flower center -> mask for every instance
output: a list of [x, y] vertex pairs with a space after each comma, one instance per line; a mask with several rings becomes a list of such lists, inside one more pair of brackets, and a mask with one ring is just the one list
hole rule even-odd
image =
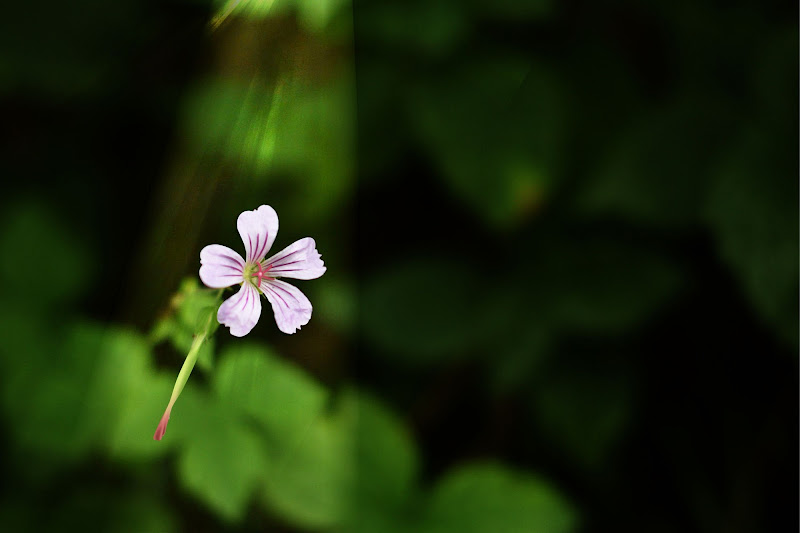
[[272, 266], [263, 267], [260, 262], [254, 264], [249, 264], [245, 267], [244, 274], [244, 278], [248, 280], [259, 288], [263, 279], [273, 279], [267, 275], [271, 267]]

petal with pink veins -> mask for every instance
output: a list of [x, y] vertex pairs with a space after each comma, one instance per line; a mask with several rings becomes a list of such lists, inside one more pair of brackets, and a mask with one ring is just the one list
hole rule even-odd
[[224, 325], [230, 328], [231, 335], [238, 337], [244, 336], [250, 332], [257, 323], [261, 313], [261, 304], [259, 294], [257, 290], [252, 284], [245, 282], [237, 293], [229, 298], [220, 306], [217, 316], [219, 322]]
[[320, 254], [315, 247], [315, 242], [313, 238], [304, 238], [297, 241], [264, 262], [271, 276], [308, 280], [320, 277], [326, 270]]
[[292, 334], [302, 326], [309, 322], [312, 312], [312, 306], [309, 300], [298, 288], [279, 280], [263, 280], [260, 287], [262, 291], [271, 304], [278, 327], [283, 333]]
[[244, 261], [238, 253], [227, 247], [216, 244], [206, 246], [202, 249], [200, 254], [201, 264], [199, 275], [204, 284], [211, 288], [224, 288], [243, 282]]
[[258, 209], [241, 213], [237, 220], [237, 228], [245, 246], [246, 252], [246, 260], [250, 262], [259, 261], [264, 258], [271, 247], [277, 234], [279, 224], [277, 215], [273, 208], [267, 205], [262, 205]]

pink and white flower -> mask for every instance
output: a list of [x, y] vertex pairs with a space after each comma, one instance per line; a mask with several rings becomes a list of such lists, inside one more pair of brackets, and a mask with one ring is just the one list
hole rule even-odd
[[261, 313], [260, 293], [264, 295], [271, 304], [278, 327], [284, 333], [291, 334], [310, 321], [312, 306], [309, 300], [299, 289], [278, 278], [289, 278], [307, 280], [320, 277], [326, 270], [313, 238], [302, 238], [266, 260], [265, 256], [272, 246], [278, 231], [278, 217], [273, 208], [263, 204], [257, 210], [241, 212], [237, 221], [237, 228], [245, 246], [246, 254], [245, 260], [235, 251], [222, 245], [212, 244], [202, 249], [200, 255], [201, 260], [200, 277], [204, 284], [211, 288], [224, 288], [240, 284], [240, 290], [220, 305], [217, 316], [219, 322], [229, 328], [232, 335], [241, 337], [249, 333], [258, 321]]

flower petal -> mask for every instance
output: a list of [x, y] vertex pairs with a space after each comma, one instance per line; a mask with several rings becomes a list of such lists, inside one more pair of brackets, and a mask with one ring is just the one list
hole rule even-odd
[[251, 331], [258, 321], [261, 313], [261, 305], [259, 293], [256, 288], [252, 284], [245, 282], [237, 293], [233, 296], [227, 299], [219, 308], [217, 318], [220, 323], [230, 328], [231, 335], [238, 337], [244, 336]]
[[238, 253], [227, 247], [217, 244], [213, 244], [203, 248], [200, 253], [201, 267], [199, 273], [201, 279], [205, 285], [211, 288], [224, 288], [243, 282], [243, 277], [244, 261]]
[[320, 255], [315, 246], [314, 238], [302, 238], [264, 262], [269, 271], [270, 276], [282, 277], [306, 280], [319, 278], [326, 270]]
[[282, 281], [264, 279], [261, 284], [260, 288], [271, 304], [278, 327], [284, 333], [291, 334], [310, 321], [312, 310], [312, 306], [309, 300], [298, 288]]
[[277, 234], [279, 224], [277, 215], [273, 208], [267, 205], [262, 205], [258, 209], [241, 213], [237, 220], [237, 228], [245, 246], [246, 252], [246, 258], [248, 262], [259, 261], [264, 258], [271, 247]]

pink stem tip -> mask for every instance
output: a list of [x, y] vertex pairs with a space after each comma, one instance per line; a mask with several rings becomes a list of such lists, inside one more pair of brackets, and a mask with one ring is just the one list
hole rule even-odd
[[158, 441], [162, 440], [167, 428], [168, 423], [171, 410], [171, 404], [166, 410], [162, 417], [154, 434], [153, 439]]

